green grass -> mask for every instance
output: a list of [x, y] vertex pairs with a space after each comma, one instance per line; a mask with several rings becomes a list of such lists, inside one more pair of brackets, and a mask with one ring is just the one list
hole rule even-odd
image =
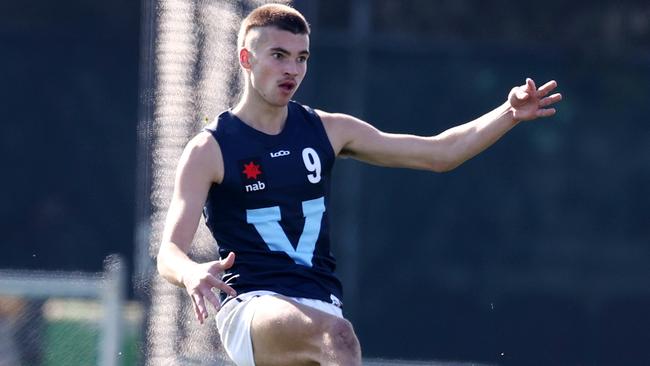
[[[45, 341], [43, 345], [43, 366], [92, 366], [97, 364], [99, 352], [100, 328], [98, 324], [84, 321], [61, 320], [47, 322], [45, 333]], [[121, 355], [118, 356], [122, 359], [121, 365], [125, 366], [136, 365], [138, 356], [138, 338], [136, 334], [127, 334], [124, 339]]]

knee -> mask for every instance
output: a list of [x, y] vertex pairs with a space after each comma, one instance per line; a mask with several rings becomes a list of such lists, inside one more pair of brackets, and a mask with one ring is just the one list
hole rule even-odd
[[343, 360], [344, 359], [348, 360], [347, 364], [351, 365], [360, 364], [361, 358], [360, 345], [352, 326], [350, 322], [344, 319], [339, 318], [335, 318], [329, 321], [324, 332], [324, 351], [330, 354], [335, 359]]

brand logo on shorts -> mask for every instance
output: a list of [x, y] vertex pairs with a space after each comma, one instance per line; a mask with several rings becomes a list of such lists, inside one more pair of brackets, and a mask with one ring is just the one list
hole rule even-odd
[[342, 307], [342, 303], [335, 295], [331, 294], [330, 297], [332, 304], [336, 306], [337, 307], [341, 308]]
[[281, 150], [276, 152], [271, 152], [270, 155], [273, 158], [285, 156], [290, 155], [290, 151], [285, 150]]

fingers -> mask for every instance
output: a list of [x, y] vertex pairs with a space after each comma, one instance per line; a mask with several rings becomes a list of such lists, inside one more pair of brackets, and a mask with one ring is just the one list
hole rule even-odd
[[205, 320], [208, 316], [207, 307], [206, 309], [205, 302], [202, 295], [197, 291], [191, 294], [192, 301], [194, 306], [195, 313], [200, 324], [203, 324], [204, 318]]
[[[206, 298], [212, 305], [216, 311], [219, 311], [221, 307], [221, 303], [220, 301], [214, 292], [211, 289], [207, 291], [206, 290], [204, 298]], [[206, 316], [207, 318], [207, 313]]]
[[201, 264], [201, 271], [206, 271], [202, 273], [194, 273], [189, 287], [186, 284], [186, 288], [191, 297], [195, 313], [198, 321], [203, 324], [204, 319], [208, 318], [208, 313], [206, 303], [206, 299], [218, 312], [222, 306], [219, 299], [212, 289], [215, 288], [233, 297], [237, 296], [237, 292], [230, 286], [223, 281], [219, 280], [216, 275], [233, 266], [235, 259], [235, 254], [231, 252], [227, 257], [222, 260]]
[[534, 81], [530, 78], [526, 78], [526, 82], [525, 84], [518, 87], [514, 88], [514, 95], [518, 102], [523, 102], [527, 100], [531, 95], [535, 95], [535, 85]]
[[210, 276], [206, 278], [211, 289], [212, 288], [217, 288], [231, 296], [237, 296], [237, 294], [235, 290], [224, 282], [218, 279], [213, 276]]
[[238, 296], [235, 290], [224, 282], [211, 275], [207, 275], [202, 281], [199, 286], [190, 292], [190, 295], [194, 306], [194, 310], [198, 320], [202, 325], [204, 320], [208, 317], [208, 313], [206, 304], [206, 300], [213, 306], [216, 311], [219, 311], [221, 307], [221, 303], [219, 299], [212, 289], [216, 288], [228, 294], [233, 297]]
[[550, 108], [546, 109], [538, 109], [536, 113], [536, 116], [539, 117], [548, 117], [552, 116], [556, 113], [556, 109], [554, 108]]
[[[196, 317], [200, 324], [203, 324], [204, 320], [208, 318], [208, 310], [206, 304], [206, 300], [213, 306], [216, 311], [219, 311], [221, 307], [221, 303], [218, 297], [212, 290], [213, 287], [206, 285], [199, 289], [197, 289], [190, 294], [194, 310]], [[235, 291], [231, 289], [234, 292]]]
[[539, 105], [541, 107], [545, 107], [558, 102], [562, 100], [562, 96], [559, 92], [548, 97], [546, 97], [540, 100]]
[[530, 93], [531, 93], [535, 92], [536, 88], [536, 86], [534, 80], [530, 78], [526, 78], [526, 91]]
[[202, 314], [198, 307], [197, 302], [198, 304], [199, 299], [193, 295], [190, 295], [191, 301], [195, 315], [197, 319], [201, 324], [202, 322]]
[[557, 87], [557, 83], [555, 80], [551, 80], [538, 89], [536, 95], [540, 98], [544, 97]]
[[223, 272], [227, 269], [231, 268], [233, 266], [235, 259], [235, 254], [232, 252], [230, 252], [227, 257], [221, 260], [214, 261], [209, 263], [209, 268], [208, 270], [211, 274], [216, 275]]
[[220, 261], [222, 266], [222, 270], [228, 269], [231, 268], [234, 263], [235, 259], [235, 254], [234, 252], [230, 252], [226, 258]]

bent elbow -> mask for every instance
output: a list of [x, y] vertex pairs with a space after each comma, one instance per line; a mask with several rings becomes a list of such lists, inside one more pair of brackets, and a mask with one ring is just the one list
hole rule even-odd
[[165, 255], [164, 250], [165, 244], [163, 243], [160, 248], [156, 257], [156, 266], [158, 274], [164, 277], [167, 271], [167, 267], [165, 264]]
[[463, 163], [450, 160], [435, 160], [433, 161], [432, 161], [428, 168], [428, 170], [438, 173], [443, 173], [448, 172], [454, 169]]
[[156, 267], [158, 275], [167, 281], [173, 284], [178, 286], [178, 282], [175, 277], [174, 272], [170, 266], [166, 257], [161, 250], [156, 259]]
[[157, 273], [162, 276], [164, 272], [164, 266], [162, 263], [161, 257], [160, 252], [156, 258], [156, 265]]

